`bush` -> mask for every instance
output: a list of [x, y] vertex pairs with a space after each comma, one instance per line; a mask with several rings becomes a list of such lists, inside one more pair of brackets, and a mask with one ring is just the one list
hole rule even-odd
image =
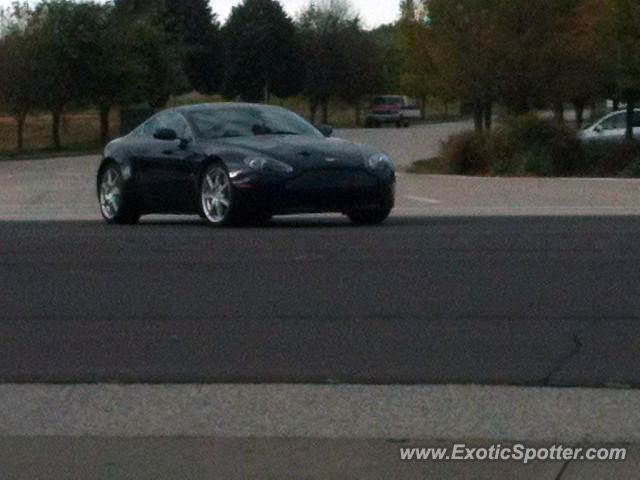
[[581, 148], [581, 143], [574, 131], [565, 126], [558, 125], [547, 120], [541, 119], [533, 115], [526, 115], [507, 121], [504, 126], [506, 135], [512, 145], [514, 151], [525, 162], [524, 167], [525, 172], [541, 175], [564, 175], [577, 172], [584, 168], [584, 158]]
[[469, 132], [450, 137], [442, 146], [442, 156], [449, 165], [452, 174], [478, 174], [487, 173], [495, 162], [509, 157], [508, 145], [503, 135], [499, 134]]
[[631, 177], [640, 177], [640, 143], [635, 140], [629, 140], [625, 139], [620, 142], [589, 141], [584, 143], [583, 148], [585, 155], [585, 162], [588, 166], [588, 173], [593, 175], [602, 176], [617, 175]]
[[442, 146], [442, 155], [451, 167], [451, 174], [480, 174], [487, 173], [507, 175], [523, 175], [530, 174], [546, 176], [571, 174], [585, 170], [584, 157], [579, 140], [571, 129], [529, 115], [509, 119], [493, 132], [475, 133], [466, 133], [452, 137]]

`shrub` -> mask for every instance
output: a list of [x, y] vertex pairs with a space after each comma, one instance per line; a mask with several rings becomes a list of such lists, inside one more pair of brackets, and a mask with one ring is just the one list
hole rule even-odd
[[589, 141], [584, 143], [583, 147], [585, 154], [586, 162], [589, 166], [589, 173], [598, 176], [617, 175], [638, 177], [640, 174], [640, 143], [635, 140], [629, 140], [625, 139], [620, 142]]
[[504, 126], [507, 137], [512, 144], [513, 150], [525, 163], [524, 168], [526, 172], [541, 175], [564, 175], [578, 172], [584, 168], [584, 157], [581, 147], [581, 143], [573, 130], [565, 126], [558, 125], [550, 121], [538, 118], [534, 115], [525, 115], [520, 117], [510, 119], [506, 121]]
[[489, 172], [493, 163], [501, 159], [509, 157], [508, 146], [503, 135], [499, 132], [493, 133], [482, 133], [469, 132], [450, 137], [442, 146], [442, 156], [450, 166], [451, 173], [456, 174], [480, 174]]
[[451, 174], [476, 174], [489, 173], [507, 175], [521, 175], [532, 174], [546, 176], [571, 174], [584, 171], [586, 167], [580, 141], [573, 130], [563, 126], [559, 126], [531, 115], [509, 119], [493, 132], [477, 133], [465, 133], [451, 137], [442, 147], [442, 154], [451, 167]]

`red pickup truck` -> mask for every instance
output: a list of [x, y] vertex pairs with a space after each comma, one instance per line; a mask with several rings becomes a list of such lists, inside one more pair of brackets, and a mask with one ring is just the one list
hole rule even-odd
[[408, 97], [400, 95], [375, 95], [371, 97], [370, 105], [365, 123], [366, 128], [379, 127], [385, 124], [395, 124], [398, 128], [403, 127], [408, 127], [411, 120], [416, 120], [420, 118], [420, 110], [415, 101]]

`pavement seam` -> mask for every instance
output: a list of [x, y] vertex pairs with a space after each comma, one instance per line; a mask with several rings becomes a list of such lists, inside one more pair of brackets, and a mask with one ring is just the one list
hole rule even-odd
[[579, 354], [583, 346], [583, 343], [580, 339], [579, 333], [572, 336], [572, 340], [574, 344], [572, 350], [564, 357], [561, 360], [552, 370], [547, 377], [543, 378], [539, 383], [543, 385], [550, 386], [555, 385], [554, 381], [554, 377], [561, 373], [570, 360]]

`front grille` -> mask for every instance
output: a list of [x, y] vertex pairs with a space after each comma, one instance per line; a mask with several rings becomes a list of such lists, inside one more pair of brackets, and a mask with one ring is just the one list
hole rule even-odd
[[306, 172], [287, 182], [286, 188], [290, 191], [331, 189], [370, 188], [376, 186], [376, 179], [369, 173], [360, 169], [319, 169]]

